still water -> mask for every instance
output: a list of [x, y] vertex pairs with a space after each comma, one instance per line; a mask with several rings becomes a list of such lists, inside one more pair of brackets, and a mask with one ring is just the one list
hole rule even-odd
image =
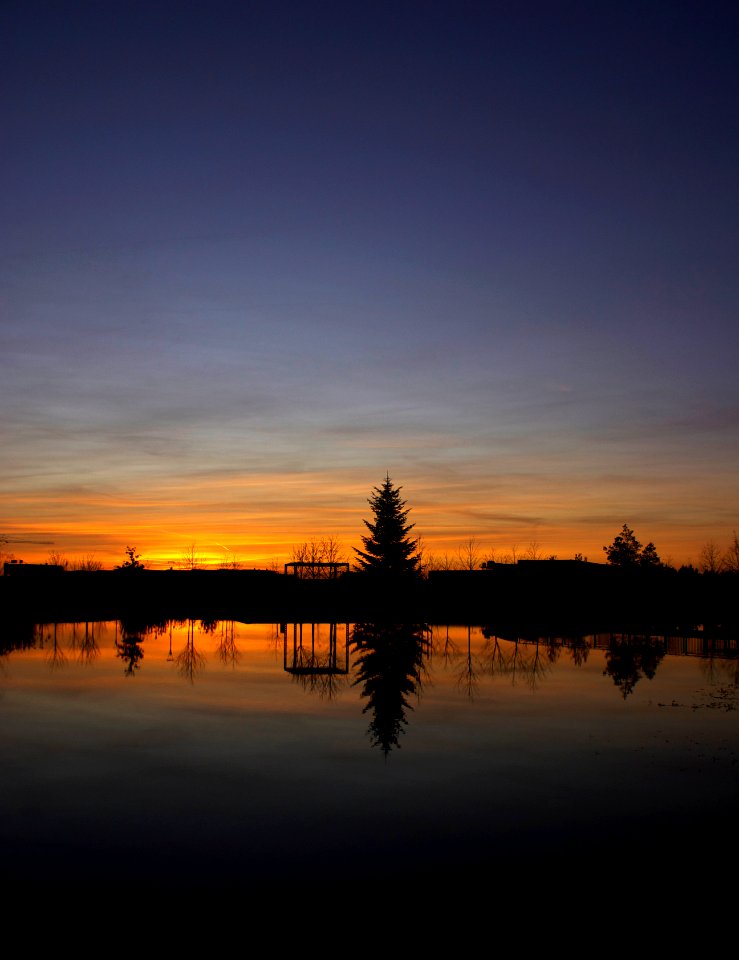
[[636, 876], [721, 869], [736, 862], [736, 807], [739, 779], [739, 662], [731, 645], [708, 657], [699, 641], [617, 637], [529, 640], [502, 639], [479, 627], [208, 623], [186, 621], [133, 632], [115, 622], [34, 626], [24, 637], [7, 638], [0, 664], [0, 760], [3, 772], [0, 829], [5, 868], [18, 878], [87, 879], [137, 888], [250, 889], [282, 880], [356, 885], [394, 877], [479, 883], [582, 872], [603, 878], [616, 862]]

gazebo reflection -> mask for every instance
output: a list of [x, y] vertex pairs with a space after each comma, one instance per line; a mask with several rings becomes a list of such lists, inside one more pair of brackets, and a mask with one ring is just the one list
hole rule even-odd
[[283, 664], [285, 672], [290, 674], [305, 687], [330, 697], [336, 692], [336, 679], [347, 675], [349, 671], [349, 624], [294, 623], [279, 625], [283, 640]]

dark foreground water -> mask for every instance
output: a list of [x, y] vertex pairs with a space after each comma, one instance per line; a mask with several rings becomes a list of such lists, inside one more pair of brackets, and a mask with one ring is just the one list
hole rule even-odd
[[737, 660], [729, 656], [699, 657], [700, 644], [618, 637], [518, 642], [485, 635], [480, 628], [340, 627], [295, 628], [265, 625], [181, 623], [152, 632], [125, 632], [113, 622], [39, 627], [0, 660], [0, 833], [4, 870], [18, 882], [99, 883], [107, 889], [266, 890], [283, 883], [352, 889], [381, 882], [397, 890], [419, 883], [492, 892], [515, 883], [603, 882], [708, 885], [736, 876], [739, 728]]

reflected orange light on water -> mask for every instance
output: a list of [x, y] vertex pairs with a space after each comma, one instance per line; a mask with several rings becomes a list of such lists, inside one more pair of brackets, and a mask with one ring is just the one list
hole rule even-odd
[[[162, 684], [169, 685], [168, 703], [181, 698], [207, 700], [217, 690], [219, 710], [248, 711], [265, 708], [300, 712], [316, 708], [330, 690], [330, 700], [356, 700], [357, 667], [362, 655], [351, 644], [353, 624], [245, 624], [240, 622], [187, 620], [146, 627], [114, 621], [34, 625], [30, 646], [10, 652], [6, 660], [8, 689], [44, 690], [44, 697], [67, 697], [92, 684], [99, 695], [109, 697], [112, 711], [118, 696], [161, 697]], [[656, 699], [673, 700], [676, 681], [694, 698], [698, 680], [736, 682], [736, 661], [709, 660], [691, 656], [664, 656], [667, 648], [656, 642], [659, 653], [651, 669], [636, 672], [625, 696], [624, 678], [633, 678], [630, 669], [621, 677], [622, 656], [609, 663], [610, 636], [530, 639], [497, 636], [478, 626], [435, 625], [423, 631], [423, 669], [416, 692], [419, 719], [423, 703], [451, 704], [465, 699], [487, 704], [491, 710], [530, 691], [541, 705], [554, 697], [559, 711], [582, 710], [584, 700], [601, 702], [599, 709], [621, 711], [647, 705], [653, 712]], [[296, 684], [307, 696], [296, 700]], [[298, 666], [311, 667], [301, 673]]]

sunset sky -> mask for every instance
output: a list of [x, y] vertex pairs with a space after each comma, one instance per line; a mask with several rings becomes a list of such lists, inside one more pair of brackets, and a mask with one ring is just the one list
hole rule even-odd
[[5, 545], [26, 560], [93, 553], [109, 566], [133, 543], [150, 564], [171, 562], [192, 542], [211, 561], [236, 555], [249, 566], [286, 558], [293, 543], [327, 534], [358, 545], [371, 488], [388, 473], [402, 488], [427, 548], [444, 553], [471, 536], [503, 553], [537, 540], [548, 553], [597, 559], [625, 521], [676, 563], [694, 559], [708, 538], [724, 546], [739, 525], [738, 8], [730, 3], [463, 2], [46, 2], [6, 0], [0, 7], [3, 148], [0, 152], [1, 404], [0, 535], [53, 541], [53, 546]]

